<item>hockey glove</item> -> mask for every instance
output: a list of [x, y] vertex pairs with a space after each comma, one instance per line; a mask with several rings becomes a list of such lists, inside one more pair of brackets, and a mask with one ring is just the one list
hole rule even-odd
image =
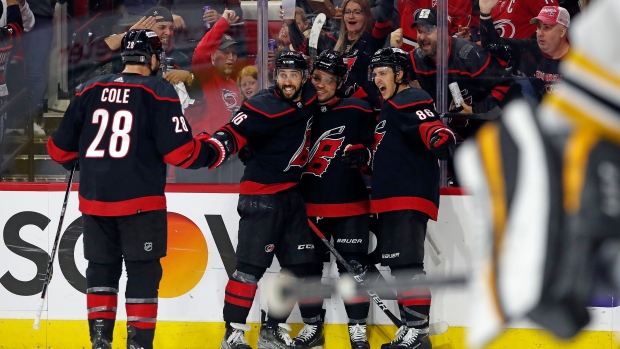
[[[206, 140], [207, 144], [214, 150], [215, 154], [214, 158], [209, 162], [208, 168], [213, 169], [221, 165], [230, 155], [234, 153], [234, 142], [231, 135], [227, 132], [223, 131], [216, 131], [210, 138]], [[197, 138], [201, 137], [199, 135]]]
[[454, 133], [450, 130], [446, 128], [441, 128], [436, 130], [431, 134], [430, 143], [430, 150], [437, 156], [439, 160], [447, 160], [451, 158], [453, 154], [455, 147], [456, 143], [456, 139]]
[[346, 166], [352, 168], [363, 169], [367, 168], [370, 164], [371, 156], [370, 150], [361, 144], [350, 144], [346, 146], [342, 155], [342, 163]]
[[76, 158], [74, 159], [69, 161], [62, 164], [63, 168], [67, 170], [67, 171], [71, 171], [75, 165], [75, 171], [79, 171], [79, 163], [78, 158]]

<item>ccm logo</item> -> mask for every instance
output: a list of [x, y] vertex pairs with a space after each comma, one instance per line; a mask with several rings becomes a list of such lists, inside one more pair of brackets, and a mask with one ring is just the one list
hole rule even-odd
[[362, 243], [362, 239], [347, 239], [341, 238], [336, 240], [337, 243], [344, 243], [355, 244]]
[[303, 245], [298, 245], [298, 250], [310, 249], [314, 249], [314, 245], [312, 244], [301, 244]]

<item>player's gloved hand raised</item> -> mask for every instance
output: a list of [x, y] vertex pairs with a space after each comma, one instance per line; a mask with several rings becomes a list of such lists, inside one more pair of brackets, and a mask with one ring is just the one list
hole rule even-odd
[[342, 155], [342, 163], [346, 166], [352, 168], [356, 168], [361, 169], [366, 167], [370, 165], [371, 154], [369, 149], [362, 144], [350, 144], [346, 146]]
[[431, 134], [430, 143], [430, 150], [441, 160], [447, 160], [451, 158], [453, 154], [456, 144], [456, 140], [455, 136], [453, 132], [447, 128], [441, 128], [436, 130]]

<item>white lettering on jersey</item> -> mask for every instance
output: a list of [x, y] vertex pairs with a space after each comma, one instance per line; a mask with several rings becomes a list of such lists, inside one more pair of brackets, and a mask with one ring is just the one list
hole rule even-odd
[[113, 88], [107, 88], [107, 87], [102, 90], [101, 101], [103, 102], [120, 103], [125, 104], [129, 103], [129, 95], [130, 89], [126, 88], [127, 89]]

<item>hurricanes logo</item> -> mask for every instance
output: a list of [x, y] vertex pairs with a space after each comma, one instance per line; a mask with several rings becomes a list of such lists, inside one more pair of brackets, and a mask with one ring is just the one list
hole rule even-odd
[[374, 139], [374, 143], [371, 150], [376, 151], [383, 138], [385, 135], [385, 131], [384, 129], [386, 124], [386, 120], [382, 120], [384, 121], [379, 122], [375, 128]]
[[499, 19], [501, 20], [494, 21], [494, 26], [501, 38], [511, 38], [515, 35], [516, 31], [516, 29], [513, 23], [508, 19]]
[[275, 245], [273, 244], [269, 244], [265, 246], [265, 251], [266, 253], [270, 253], [274, 251], [275, 247]]
[[344, 141], [344, 136], [337, 138], [332, 137], [340, 135], [345, 131], [345, 126], [339, 126], [341, 127], [334, 128], [324, 132], [315, 143], [310, 153], [310, 161], [304, 174], [308, 173], [320, 177], [327, 169], [332, 160], [336, 155], [337, 152], [341, 147]]
[[225, 89], [223, 89], [222, 92], [222, 98], [225, 104], [227, 109], [232, 113], [236, 112], [236, 109], [238, 109], [238, 98], [237, 94], [233, 91]]
[[310, 135], [312, 122], [312, 118], [310, 118], [307, 123], [306, 129], [302, 143], [297, 150], [293, 156], [290, 160], [288, 165], [284, 171], [284, 172], [288, 171], [292, 167], [297, 167], [301, 168], [305, 166], [308, 160], [308, 156], [310, 144]]

